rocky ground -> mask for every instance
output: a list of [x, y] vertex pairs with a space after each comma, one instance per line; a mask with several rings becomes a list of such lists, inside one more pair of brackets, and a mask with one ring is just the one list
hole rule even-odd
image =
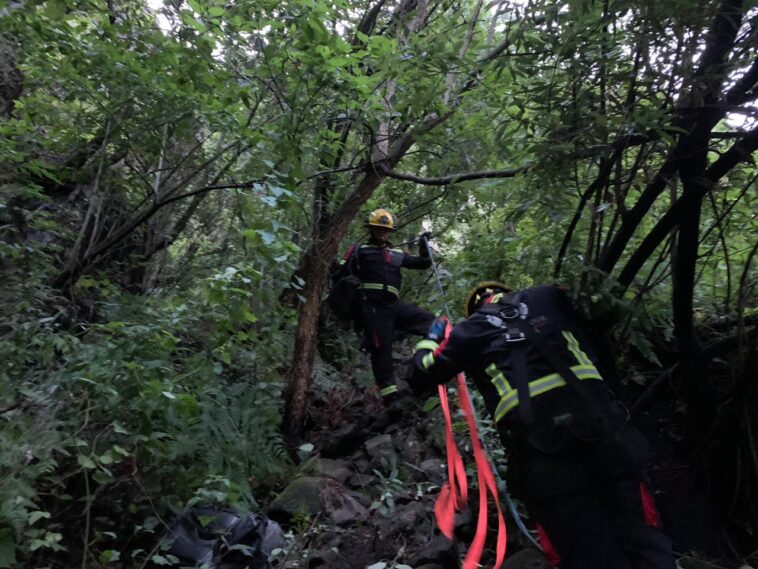
[[[448, 540], [438, 532], [434, 519], [434, 504], [446, 474], [442, 414], [432, 401], [425, 402], [406, 396], [387, 410], [369, 389], [365, 394], [355, 393], [335, 407], [334, 402], [316, 401], [312, 423], [319, 426], [308, 433], [307, 439], [314, 445], [313, 457], [302, 464], [299, 473], [270, 505], [267, 514], [296, 533], [292, 546], [273, 563], [281, 568], [378, 569], [434, 569], [457, 568], [474, 534], [476, 518], [470, 506], [457, 515], [454, 540]], [[542, 569], [547, 567], [538, 551], [526, 548], [512, 521], [508, 519], [508, 569]], [[492, 566], [494, 553], [486, 550], [482, 566]], [[468, 432], [459, 433], [459, 445], [464, 448]], [[470, 489], [470, 502], [477, 503], [475, 489]], [[473, 458], [465, 457], [467, 467], [473, 467]], [[495, 538], [494, 531], [489, 539], [491, 546]], [[469, 484], [476, 479], [470, 471]], [[497, 530], [496, 520], [489, 526]]]
[[[457, 569], [475, 533], [477, 499], [473, 458], [467, 452], [469, 435], [461, 416], [454, 417], [458, 444], [463, 453], [468, 473], [470, 504], [456, 516], [454, 540], [447, 540], [435, 526], [434, 504], [446, 475], [444, 424], [436, 396], [423, 401], [406, 394], [397, 404], [385, 410], [373, 386], [361, 390], [353, 378], [351, 388], [317, 390], [312, 394], [310, 426], [305, 438], [314, 446], [292, 481], [269, 506], [266, 512], [289, 532], [288, 545], [271, 560], [276, 569]], [[693, 469], [675, 458], [672, 422], [659, 414], [637, 416], [635, 422], [650, 439], [654, 449], [653, 460], [648, 471], [663, 521], [677, 551], [706, 551], [705, 556], [680, 554], [676, 565], [682, 569], [750, 568], [754, 564], [733, 558], [726, 562], [716, 546], [719, 531], [711, 526], [715, 517], [706, 502], [706, 491], [696, 488]], [[543, 556], [520, 534], [508, 512], [504, 512], [509, 535], [505, 569], [548, 569]], [[489, 441], [494, 460], [502, 464], [504, 458], [494, 432], [487, 433], [485, 426], [482, 433]], [[402, 363], [410, 354], [410, 343], [396, 355], [397, 371], [402, 375]], [[486, 548], [481, 566], [493, 567], [494, 551]], [[494, 546], [496, 520], [491, 516], [487, 546]], [[344, 369], [344, 376], [354, 376], [355, 369]]]

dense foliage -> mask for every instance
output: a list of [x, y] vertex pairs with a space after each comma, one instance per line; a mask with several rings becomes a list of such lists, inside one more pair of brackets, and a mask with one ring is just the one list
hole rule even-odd
[[476, 279], [495, 278], [520, 286], [561, 279], [614, 347], [625, 383], [646, 387], [646, 407], [669, 379], [684, 432], [707, 463], [721, 465], [715, 481], [726, 488], [724, 523], [742, 539], [758, 531], [754, 497], [758, 490], [756, 370], [756, 194], [758, 9], [750, 2], [677, 0], [668, 2], [594, 1], [301, 0], [273, 1], [24, 0], [0, 3], [0, 417], [0, 566], [105, 566], [120, 559], [127, 566], [166, 561], [154, 547], [163, 518], [191, 503], [212, 500], [254, 509], [285, 481], [292, 462], [285, 446], [299, 443], [312, 376], [328, 385], [338, 375], [335, 367], [320, 361], [315, 374], [317, 321], [330, 263], [343, 245], [363, 237], [359, 217], [376, 205], [396, 210], [402, 223], [398, 242], [433, 229], [448, 299], [424, 275], [407, 279], [406, 295], [439, 310], [447, 299], [457, 314], [464, 292]]

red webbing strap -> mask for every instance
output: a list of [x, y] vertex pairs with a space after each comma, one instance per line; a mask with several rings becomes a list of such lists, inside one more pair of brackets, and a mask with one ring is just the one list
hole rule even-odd
[[487, 491], [492, 495], [498, 512], [498, 530], [496, 546], [496, 561], [493, 569], [499, 569], [504, 561], [506, 550], [507, 532], [499, 500], [499, 496], [492, 469], [479, 438], [472, 404], [463, 374], [458, 374], [458, 385], [459, 399], [469, 427], [477, 471], [480, 503], [476, 534], [463, 563], [463, 569], [476, 569], [479, 565], [486, 537], [488, 517], [487, 512]]
[[455, 511], [460, 509], [466, 504], [468, 497], [468, 486], [463, 461], [454, 439], [452, 428], [452, 423], [446, 387], [439, 384], [438, 390], [445, 422], [447, 464], [449, 481], [443, 485], [435, 505], [435, 515], [438, 527], [445, 537], [452, 539], [453, 535]]

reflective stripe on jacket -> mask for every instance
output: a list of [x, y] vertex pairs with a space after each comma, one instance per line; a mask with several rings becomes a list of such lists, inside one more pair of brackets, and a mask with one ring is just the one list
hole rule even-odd
[[[526, 377], [530, 396], [536, 406], [547, 397], [552, 400], [551, 413], [559, 409], [561, 403], [560, 390], [567, 388], [566, 381], [529, 341], [517, 342], [508, 337], [509, 319], [475, 311], [469, 318], [455, 326], [447, 342], [442, 345], [427, 339], [417, 343], [414, 359], [417, 371], [413, 381], [427, 383], [444, 383], [463, 370], [474, 380], [485, 401], [488, 410], [496, 422], [503, 421], [519, 404], [519, 397], [514, 379], [518, 370], [514, 356], [517, 350], [522, 350], [526, 361]], [[599, 389], [606, 389], [601, 375], [596, 366], [595, 350], [581, 328], [572, 306], [560, 288], [544, 285], [519, 292], [519, 300], [528, 306], [528, 321], [538, 331], [545, 344], [562, 358], [581, 381], [592, 380]], [[506, 296], [492, 299], [503, 303], [514, 302], [517, 292]]]
[[351, 272], [359, 277], [362, 283], [362, 288], [367, 291], [374, 291], [398, 298], [402, 282], [401, 268], [416, 269], [425, 269], [431, 267], [431, 261], [428, 255], [415, 256], [398, 249], [391, 248], [388, 243], [380, 244], [371, 242], [359, 246], [353, 255], [346, 261], [354, 264]]

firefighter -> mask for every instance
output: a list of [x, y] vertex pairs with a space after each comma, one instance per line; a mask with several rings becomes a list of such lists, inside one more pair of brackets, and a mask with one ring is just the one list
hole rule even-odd
[[395, 217], [385, 209], [377, 209], [369, 214], [366, 225], [371, 235], [367, 243], [351, 247], [344, 257], [344, 271], [359, 278], [362, 293], [360, 304], [360, 321], [365, 333], [365, 345], [371, 357], [372, 369], [377, 387], [386, 405], [398, 398], [393, 369], [392, 346], [396, 329], [417, 334], [423, 336], [434, 318], [432, 313], [415, 305], [403, 301], [398, 297], [401, 286], [401, 268], [416, 269], [428, 269], [431, 265], [428, 249], [429, 232], [419, 237], [419, 255], [415, 256], [393, 247], [387, 239], [396, 228]]
[[532, 518], [539, 524], [538, 533], [550, 561], [564, 569], [674, 569], [670, 542], [662, 532], [653, 500], [642, 481], [648, 446], [644, 436], [626, 422], [627, 414], [614, 397], [598, 366], [595, 349], [564, 291], [558, 287], [545, 285], [514, 292], [502, 283], [490, 281], [478, 284], [467, 297], [464, 312], [467, 318], [452, 329], [446, 318], [434, 319], [425, 339], [418, 344], [414, 356], [416, 370], [411, 384], [416, 392], [446, 382], [464, 369], [475, 384], [509, 454], [509, 487], [524, 502]]

